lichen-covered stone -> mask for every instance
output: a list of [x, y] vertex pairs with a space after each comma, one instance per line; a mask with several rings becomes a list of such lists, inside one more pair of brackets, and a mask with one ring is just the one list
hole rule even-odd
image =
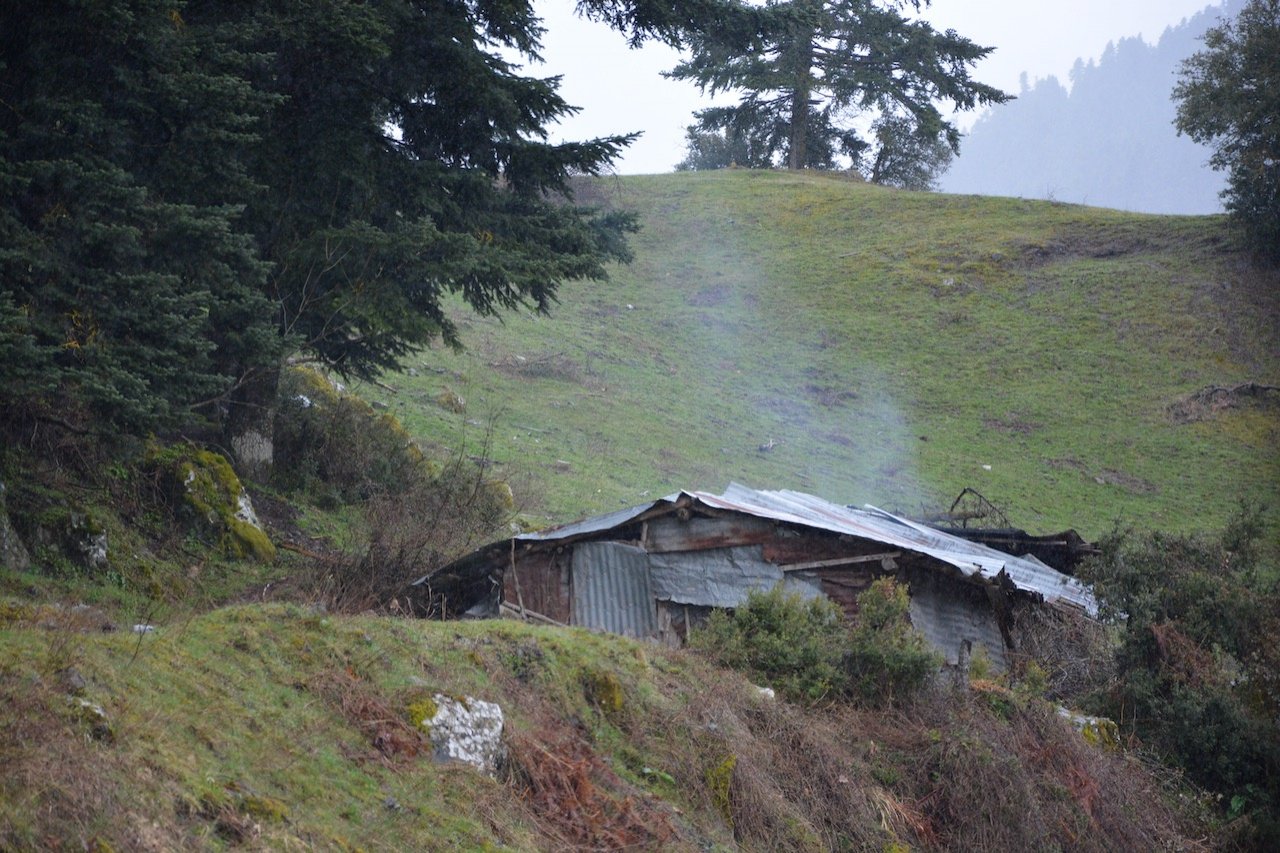
[[1080, 732], [1085, 741], [1092, 745], [1108, 751], [1119, 751], [1120, 743], [1118, 726], [1113, 720], [1103, 717], [1098, 717], [1074, 712], [1064, 707], [1059, 707], [1058, 714]]
[[100, 705], [83, 698], [73, 696], [68, 699], [73, 718], [79, 723], [87, 727], [92, 738], [99, 741], [110, 742], [114, 740], [115, 733], [108, 716], [105, 711]]
[[451, 412], [460, 414], [466, 412], [466, 402], [464, 398], [456, 392], [446, 386], [436, 397], [436, 403], [442, 408]]
[[427, 731], [433, 746], [436, 760], [443, 762], [460, 762], [473, 766], [494, 777], [506, 754], [501, 740], [504, 724], [504, 714], [497, 704], [467, 697], [452, 697], [437, 693], [432, 698], [437, 707], [435, 715], [419, 725]]

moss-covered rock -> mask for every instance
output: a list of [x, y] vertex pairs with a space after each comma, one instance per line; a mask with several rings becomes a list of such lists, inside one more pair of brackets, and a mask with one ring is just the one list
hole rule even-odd
[[280, 800], [266, 795], [244, 795], [240, 804], [243, 813], [255, 819], [282, 822], [288, 818], [289, 814], [288, 806]]
[[624, 696], [621, 681], [614, 673], [604, 670], [585, 673], [584, 680], [586, 698], [606, 716], [614, 716], [621, 712], [624, 706]]
[[276, 548], [258, 523], [250, 498], [229, 462], [221, 454], [189, 445], [174, 445], [167, 448], [153, 448], [148, 455], [149, 463], [160, 475], [178, 513], [194, 522], [202, 535], [216, 542], [227, 555], [238, 558], [251, 558], [264, 562], [273, 561], [276, 555]]
[[84, 570], [106, 569], [110, 561], [107, 532], [99, 509], [86, 506], [78, 498], [60, 487], [33, 481], [16, 481], [0, 509], [11, 525], [8, 537], [14, 545], [24, 550], [29, 548], [29, 559], [25, 567], [19, 557], [16, 566], [0, 559], [0, 565], [20, 569], [35, 565], [45, 572], [60, 575], [82, 574]]
[[406, 709], [410, 724], [415, 728], [429, 734], [431, 721], [439, 711], [439, 705], [432, 696], [425, 696], [409, 703]]

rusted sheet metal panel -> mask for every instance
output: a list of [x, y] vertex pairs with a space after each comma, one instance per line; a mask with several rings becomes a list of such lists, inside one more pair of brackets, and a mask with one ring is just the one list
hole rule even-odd
[[683, 520], [673, 514], [648, 521], [643, 545], [648, 551], [656, 553], [712, 549], [764, 543], [775, 536], [776, 523], [771, 520], [739, 515], [717, 518], [695, 517]]
[[1059, 601], [1080, 607], [1092, 616], [1097, 614], [1097, 604], [1090, 589], [1079, 581], [1039, 563], [1021, 559], [870, 507], [860, 510], [837, 505], [808, 494], [789, 491], [757, 491], [732, 483], [722, 496], [701, 492], [686, 493], [706, 506], [830, 531], [890, 545], [930, 556], [956, 567], [966, 574], [992, 581], [1004, 570], [1019, 589], [1040, 594], [1048, 601]]
[[945, 658], [949, 665], [955, 666], [961, 658], [961, 647], [967, 644], [973, 654], [982, 646], [995, 669], [1002, 671], [1007, 668], [1005, 644], [992, 607], [981, 592], [960, 583], [948, 581], [933, 573], [914, 573], [910, 583], [909, 613], [912, 624]]
[[605, 630], [613, 633], [640, 638], [656, 636], [658, 628], [654, 597], [649, 578], [648, 556], [644, 550], [626, 544], [611, 542], [581, 542], [573, 548], [573, 624]]
[[871, 566], [863, 565], [856, 571], [847, 571], [824, 569], [805, 573], [816, 578], [824, 594], [838, 604], [846, 615], [852, 617], [858, 612], [856, 597], [863, 592], [880, 573], [874, 572]]
[[788, 577], [776, 566], [764, 559], [758, 545], [690, 552], [675, 552], [648, 555], [654, 595], [657, 599], [707, 607], [735, 608], [745, 602], [748, 592], [753, 589], [768, 590], [781, 582], [788, 591], [797, 592], [807, 599], [822, 595], [816, 579], [804, 577], [804, 572]]
[[782, 528], [774, 539], [764, 545], [764, 556], [770, 561], [782, 565], [829, 559], [864, 553], [885, 551], [880, 542], [862, 542], [848, 539], [825, 531], [801, 530]]
[[569, 623], [571, 616], [571, 583], [567, 555], [545, 551], [523, 554], [517, 548], [515, 572], [508, 567], [503, 576], [503, 600], [507, 603], [518, 607], [522, 601], [524, 607], [560, 622]]

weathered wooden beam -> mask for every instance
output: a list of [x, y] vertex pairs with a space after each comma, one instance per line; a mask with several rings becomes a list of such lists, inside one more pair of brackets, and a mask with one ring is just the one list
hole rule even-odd
[[864, 555], [780, 565], [781, 571], [788, 572], [808, 570], [858, 564], [869, 562], [881, 562], [887, 559], [895, 559], [902, 556], [902, 551], [893, 551], [868, 555]]

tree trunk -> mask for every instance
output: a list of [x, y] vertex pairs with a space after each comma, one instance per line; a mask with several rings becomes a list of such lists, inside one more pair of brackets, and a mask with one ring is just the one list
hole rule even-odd
[[797, 170], [805, 168], [807, 160], [807, 134], [811, 92], [812, 88], [812, 61], [815, 32], [811, 27], [798, 35], [795, 50], [794, 81], [790, 120], [790, 135], [788, 149], [788, 165], [790, 169]]
[[264, 482], [271, 476], [274, 456], [273, 432], [280, 372], [278, 366], [259, 370], [249, 375], [232, 396], [226, 420], [225, 437], [234, 459], [237, 473], [242, 479]]

